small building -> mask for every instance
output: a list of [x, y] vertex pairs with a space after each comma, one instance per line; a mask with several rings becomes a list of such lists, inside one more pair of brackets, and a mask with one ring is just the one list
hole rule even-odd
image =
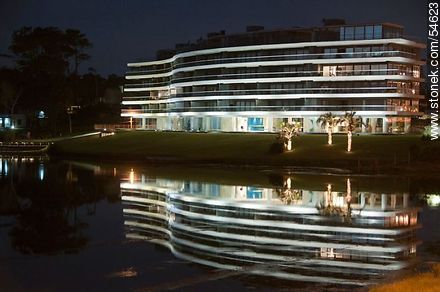
[[26, 119], [25, 115], [21, 114], [0, 114], [0, 130], [9, 129], [22, 129], [26, 127]]

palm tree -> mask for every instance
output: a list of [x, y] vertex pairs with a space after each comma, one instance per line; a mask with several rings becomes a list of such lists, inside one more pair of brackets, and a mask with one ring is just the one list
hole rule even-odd
[[278, 194], [279, 192], [280, 199], [284, 204], [289, 205], [293, 204], [301, 200], [302, 198], [301, 193], [299, 190], [291, 189], [284, 189], [282, 190], [278, 190]]
[[292, 179], [289, 177], [283, 177], [283, 188], [276, 189], [276, 193], [277, 193], [280, 199], [284, 204], [289, 205], [293, 204], [301, 200], [302, 199], [302, 195], [301, 191], [294, 189], [292, 189]]
[[331, 112], [327, 112], [329, 113], [322, 114], [318, 119], [317, 122], [320, 123], [321, 127], [327, 131], [328, 135], [328, 145], [332, 145], [332, 135], [334, 126], [338, 125], [340, 121], [341, 120], [337, 117], [333, 116]]
[[351, 202], [352, 198], [351, 193], [351, 183], [349, 177], [346, 182], [347, 186], [347, 193], [345, 197], [345, 203], [341, 205], [339, 204], [334, 205], [333, 199], [332, 188], [331, 184], [327, 184], [327, 192], [326, 190], [323, 204], [318, 205], [317, 207], [321, 214], [325, 216], [338, 216], [343, 217], [343, 221], [346, 223], [352, 223], [352, 211]]
[[351, 153], [352, 145], [352, 133], [361, 122], [355, 117], [356, 112], [346, 112], [344, 116], [340, 121], [340, 125], [341, 124], [346, 127], [347, 133], [347, 151]]
[[293, 137], [297, 137], [301, 128], [301, 123], [297, 122], [291, 123], [284, 123], [284, 121], [281, 125], [280, 133], [279, 134], [279, 138], [283, 141], [284, 147], [285, 150], [288, 151], [292, 150], [292, 139]]

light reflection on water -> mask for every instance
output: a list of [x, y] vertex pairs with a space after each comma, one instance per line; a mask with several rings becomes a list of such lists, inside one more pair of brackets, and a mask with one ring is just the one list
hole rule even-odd
[[123, 178], [120, 187], [127, 238], [147, 240], [167, 247], [178, 258], [219, 269], [235, 270], [256, 275], [270, 276], [290, 280], [337, 284], [366, 285], [387, 272], [400, 270], [407, 266], [415, 256], [417, 243], [414, 230], [420, 226], [416, 223], [419, 209], [409, 206], [409, 193], [391, 193], [353, 192], [350, 179], [346, 178], [346, 191], [334, 191], [331, 184], [322, 184], [322, 190], [295, 189], [294, 176], [283, 176], [283, 186], [279, 188], [266, 188], [242, 185], [227, 185], [146, 177], [142, 174], [136, 175], [132, 169], [127, 179]]
[[[120, 232], [127, 240], [166, 247], [177, 259], [216, 271], [225, 271], [223, 277], [246, 275], [306, 283], [310, 285], [356, 286], [374, 283], [393, 273], [404, 271], [418, 261], [421, 241], [417, 230], [425, 224], [420, 221], [421, 209], [415, 194], [410, 192], [411, 186], [393, 179], [381, 179], [377, 181], [369, 177], [339, 176], [278, 172], [194, 169], [186, 168], [151, 168], [122, 165], [102, 165], [84, 162], [51, 162], [42, 158], [10, 158], [0, 158], [0, 177], [2, 196], [0, 203], [0, 224], [4, 214], [13, 214], [15, 218], [8, 232], [13, 249], [22, 254], [56, 254], [62, 252], [77, 252], [93, 244], [94, 231], [86, 236], [90, 223], [101, 207], [95, 204], [105, 198], [114, 204], [122, 204], [120, 215], [124, 229], [109, 232]], [[124, 278], [143, 278], [142, 266], [134, 264], [106, 272], [105, 279]], [[85, 217], [76, 209], [84, 206], [88, 209]], [[181, 279], [177, 279], [177, 286], [160, 286], [164, 288], [178, 287]], [[37, 238], [44, 239], [45, 245], [39, 243]], [[424, 254], [428, 250], [433, 246], [422, 248]], [[208, 277], [202, 269], [201, 274]]]

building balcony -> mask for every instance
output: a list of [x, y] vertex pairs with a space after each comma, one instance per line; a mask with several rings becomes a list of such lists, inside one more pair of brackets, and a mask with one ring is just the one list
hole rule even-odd
[[179, 113], [210, 113], [217, 112], [222, 113], [227, 112], [231, 113], [238, 112], [324, 112], [333, 112], [333, 113], [350, 111], [361, 112], [380, 112], [389, 113], [391, 112], [396, 113], [401, 112], [418, 114], [418, 106], [404, 106], [382, 105], [299, 105], [297, 106], [200, 106], [178, 107], [173, 107], [149, 109], [122, 109], [121, 116], [135, 116], [141, 114]]
[[[289, 55], [283, 54], [284, 55], [266, 56], [239, 57], [231, 58], [219, 58], [196, 61], [186, 62], [173, 61], [171, 66], [168, 68], [155, 69], [154, 67], [148, 70], [144, 69], [132, 69], [125, 74], [128, 76], [143, 74], [160, 74], [169, 72], [173, 70], [189, 67], [203, 66], [207, 65], [224, 64], [244, 63], [253, 62], [268, 62], [283, 61], [306, 60], [323, 59], [366, 58], [389, 57], [400, 57], [412, 59], [417, 59], [417, 55], [410, 53], [396, 50], [392, 51], [386, 50], [388, 51], [364, 52], [336, 53], [326, 53], [304, 54]], [[139, 67], [132, 67], [135, 68], [141, 68]]]

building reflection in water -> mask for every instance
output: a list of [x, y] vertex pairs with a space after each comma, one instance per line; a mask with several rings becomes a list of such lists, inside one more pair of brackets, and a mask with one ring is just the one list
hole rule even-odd
[[0, 178], [5, 177], [12, 176], [11, 171], [15, 170], [19, 171], [19, 166], [29, 163], [33, 163], [35, 160], [40, 162], [37, 175], [40, 181], [44, 180], [45, 174], [45, 167], [43, 163], [47, 158], [46, 156], [37, 156], [31, 157], [23, 156], [25, 157], [7, 155], [5, 156], [0, 155]]
[[278, 189], [172, 180], [146, 177], [131, 170], [121, 182], [121, 189], [126, 232], [128, 238], [145, 240], [166, 246], [177, 258], [220, 269], [241, 271], [249, 274], [269, 276], [290, 280], [335, 284], [364, 285], [373, 282], [392, 271], [398, 271], [409, 265], [415, 257], [417, 241], [415, 234], [419, 209], [409, 207], [409, 193], [390, 194], [352, 191], [350, 179], [346, 179], [346, 192], [333, 191], [331, 184], [322, 183], [322, 191], [302, 189], [296, 189], [291, 177], [284, 177], [284, 186]]

